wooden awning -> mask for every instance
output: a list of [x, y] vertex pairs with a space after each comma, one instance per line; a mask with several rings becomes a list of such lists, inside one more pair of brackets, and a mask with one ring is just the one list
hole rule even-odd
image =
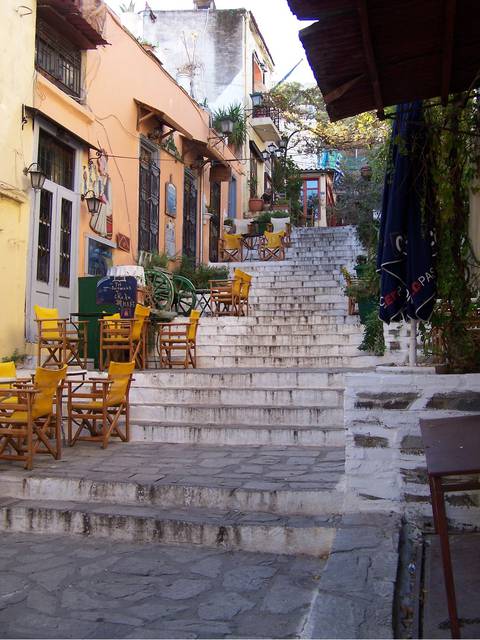
[[324, 97], [329, 115], [332, 121], [375, 109], [382, 115], [384, 107], [414, 100], [441, 97], [444, 104], [449, 94], [466, 90], [480, 85], [480, 0], [287, 0], [292, 11], [299, 19], [318, 20], [314, 24], [302, 30], [299, 35], [315, 77]]
[[106, 5], [102, 2], [98, 5], [90, 0], [37, 0], [37, 14], [63, 34], [69, 40], [82, 49], [93, 49], [100, 45], [109, 44], [103, 36], [103, 31], [106, 13]]
[[140, 123], [154, 116], [163, 124], [167, 125], [171, 129], [170, 133], [174, 131], [178, 132], [188, 139], [192, 139], [192, 135], [187, 131], [177, 122], [171, 117], [164, 112], [155, 107], [142, 102], [136, 99], [133, 99], [137, 106], [137, 130]]

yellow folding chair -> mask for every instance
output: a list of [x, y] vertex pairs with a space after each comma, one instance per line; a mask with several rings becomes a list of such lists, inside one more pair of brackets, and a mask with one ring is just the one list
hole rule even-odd
[[252, 275], [248, 274], [245, 272], [237, 268], [234, 273], [234, 277], [238, 278], [240, 281], [240, 289], [238, 297], [235, 303], [236, 315], [241, 316], [248, 316], [249, 310], [249, 293], [252, 279]]
[[242, 234], [229, 234], [225, 233], [223, 239], [220, 240], [220, 260], [223, 262], [236, 262], [243, 261], [243, 249]]
[[[67, 400], [68, 428], [68, 442], [71, 447], [78, 441], [93, 441], [102, 443], [102, 448], [106, 448], [111, 437], [118, 437], [121, 441], [128, 442], [130, 438], [129, 411], [129, 394], [135, 363], [134, 359], [130, 362], [121, 363], [110, 361], [107, 378], [93, 378], [84, 381], [72, 380], [67, 380], [68, 393]], [[120, 423], [124, 416], [124, 425]]]
[[[160, 359], [160, 367], [171, 368], [175, 366], [196, 368], [196, 336], [198, 324], [200, 316], [200, 311], [196, 310], [192, 310], [190, 314], [188, 323], [162, 323], [157, 326], [157, 349]], [[175, 354], [181, 352], [183, 356], [182, 358], [174, 358]]]
[[284, 240], [285, 232], [281, 231], [276, 233], [265, 231], [264, 235], [261, 239], [259, 247], [259, 256], [261, 260], [285, 260], [285, 247]]
[[100, 318], [100, 354], [99, 363], [101, 371], [114, 359], [121, 360], [123, 355], [127, 361], [135, 361], [137, 368], [142, 369], [147, 367], [147, 342], [146, 338], [148, 321], [151, 308], [137, 303], [133, 319], [122, 319], [118, 313]]
[[65, 379], [67, 367], [59, 369], [36, 368], [33, 383], [28, 384], [22, 383], [18, 388], [0, 389], [0, 459], [25, 461], [25, 469], [32, 470], [34, 456], [38, 453], [47, 453], [60, 460], [61, 454], [61, 406], [62, 384]]
[[[35, 318], [38, 328], [37, 361], [37, 366], [45, 368], [52, 367], [61, 368], [65, 365], [75, 365], [85, 369], [87, 365], [87, 327], [88, 321], [78, 321], [74, 323], [67, 319], [61, 319], [57, 308], [47, 308], [34, 305]], [[46, 351], [46, 355], [41, 354]]]

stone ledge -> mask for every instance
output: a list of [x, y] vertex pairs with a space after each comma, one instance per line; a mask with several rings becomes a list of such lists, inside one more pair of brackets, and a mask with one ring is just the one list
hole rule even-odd
[[398, 561], [401, 516], [393, 513], [346, 514], [340, 523], [327, 564], [320, 580], [318, 593], [313, 603], [302, 634], [302, 638], [393, 638], [393, 608]]

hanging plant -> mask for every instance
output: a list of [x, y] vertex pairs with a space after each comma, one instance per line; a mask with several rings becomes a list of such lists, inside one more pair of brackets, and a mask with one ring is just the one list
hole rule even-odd
[[243, 106], [239, 103], [235, 103], [225, 108], [221, 108], [215, 111], [212, 116], [213, 126], [217, 131], [220, 131], [220, 120], [229, 119], [233, 122], [233, 131], [228, 136], [228, 144], [237, 147], [241, 147], [245, 142], [247, 134], [247, 125], [245, 113]]

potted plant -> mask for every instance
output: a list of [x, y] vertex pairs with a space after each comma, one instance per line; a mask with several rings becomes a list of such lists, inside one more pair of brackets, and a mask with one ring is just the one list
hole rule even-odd
[[224, 230], [227, 233], [233, 233], [233, 229], [235, 225], [235, 222], [232, 218], [226, 217], [223, 222]]
[[270, 229], [271, 223], [271, 215], [269, 211], [264, 211], [257, 216], [254, 220], [257, 228], [257, 232], [259, 235], [263, 235], [265, 231]]
[[263, 210], [264, 203], [263, 199], [257, 196], [258, 180], [256, 176], [252, 175], [248, 182], [250, 190], [249, 207], [249, 211], [258, 212]]

